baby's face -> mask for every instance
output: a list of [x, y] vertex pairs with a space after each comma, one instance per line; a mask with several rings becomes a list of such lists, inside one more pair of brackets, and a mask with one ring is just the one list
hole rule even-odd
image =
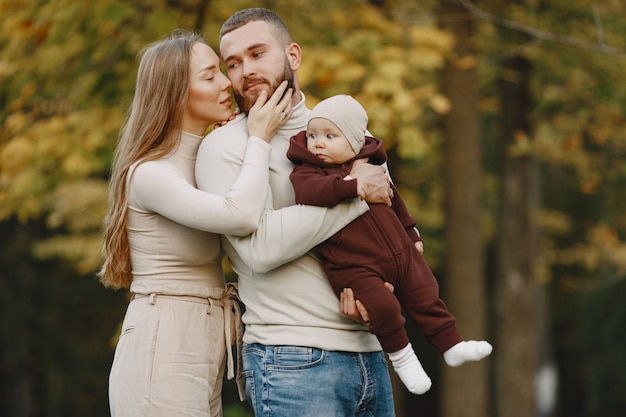
[[320, 118], [314, 118], [309, 121], [307, 128], [307, 150], [312, 153], [325, 162], [333, 164], [341, 164], [356, 156], [356, 155], [350, 144], [338, 127], [328, 119]]

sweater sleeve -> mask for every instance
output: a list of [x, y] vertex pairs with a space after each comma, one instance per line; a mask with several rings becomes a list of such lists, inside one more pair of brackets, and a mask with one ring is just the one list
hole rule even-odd
[[333, 207], [343, 201], [358, 197], [357, 184], [357, 179], [352, 179], [346, 180], [337, 174], [326, 174], [321, 168], [306, 164], [296, 166], [290, 176], [290, 179], [294, 189], [296, 203], [301, 204], [306, 204], [325, 207]]
[[182, 172], [173, 164], [166, 160], [151, 161], [139, 164], [131, 173], [130, 192], [130, 201], [140, 209], [155, 212], [173, 221], [188, 227], [220, 234], [247, 235], [255, 229], [264, 206], [268, 185], [268, 163], [271, 147], [260, 138], [251, 138], [248, 143], [240, 174], [231, 182], [232, 186], [223, 196], [199, 190], [189, 183]]
[[[303, 255], [314, 247], [334, 234], [369, 209], [366, 203], [356, 199], [329, 209], [320, 207], [300, 205], [291, 205], [278, 209], [274, 209], [271, 186], [266, 194], [265, 207], [256, 230], [248, 236], [237, 237], [230, 233], [226, 237], [248, 267], [258, 273], [263, 273], [276, 268]], [[237, 176], [242, 167], [243, 148], [242, 143], [242, 127], [237, 125], [246, 123], [241, 120], [234, 120], [230, 125], [213, 132], [205, 139], [200, 147], [196, 167], [196, 180], [200, 189], [223, 195], [228, 190], [228, 186]], [[270, 169], [279, 171], [273, 175], [285, 175], [286, 185], [290, 187], [288, 176], [291, 171], [291, 165], [279, 166], [270, 166]], [[282, 162], [287, 161], [284, 154], [274, 156]], [[280, 139], [274, 138], [272, 142]]]
[[248, 236], [240, 237], [226, 234], [226, 237], [249, 268], [258, 273], [265, 273], [297, 258], [303, 255], [336, 233], [353, 220], [368, 210], [367, 204], [357, 200], [331, 208], [302, 205], [295, 205], [276, 210], [269, 207], [263, 212], [257, 230]]

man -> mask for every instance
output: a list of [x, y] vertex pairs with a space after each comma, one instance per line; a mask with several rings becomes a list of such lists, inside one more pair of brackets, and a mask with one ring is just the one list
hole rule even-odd
[[[271, 141], [270, 172], [270, 193], [256, 233], [244, 238], [229, 236], [222, 237], [223, 247], [239, 280], [239, 292], [246, 309], [243, 319], [245, 324], [243, 356], [247, 398], [257, 416], [316, 417], [372, 416], [383, 417], [394, 415], [390, 380], [384, 355], [378, 342], [365, 325], [346, 317], [338, 307], [336, 298], [317, 259], [307, 252], [369, 209], [359, 198], [331, 209], [296, 205], [289, 177], [293, 166], [286, 156], [290, 137], [305, 129], [309, 111], [299, 88], [297, 73], [301, 60], [301, 46], [293, 42], [282, 20], [272, 11], [257, 8], [238, 11], [224, 23], [220, 32], [220, 51], [233, 86], [235, 97], [243, 114], [210, 134], [201, 144], [196, 163], [196, 173], [198, 188], [224, 196], [240, 171], [248, 139], [245, 114], [263, 89], [270, 94], [284, 80], [288, 80], [293, 92], [292, 113]], [[364, 163], [357, 166], [346, 180], [356, 181], [360, 197], [366, 201], [390, 204], [388, 179], [383, 168]]]

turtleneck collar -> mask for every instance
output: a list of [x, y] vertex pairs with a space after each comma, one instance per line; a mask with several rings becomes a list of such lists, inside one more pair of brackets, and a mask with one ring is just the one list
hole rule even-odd
[[203, 136], [198, 136], [194, 134], [187, 132], [183, 131], [181, 137], [181, 141], [178, 148], [175, 153], [175, 154], [180, 156], [186, 159], [195, 160], [198, 152], [199, 147], [203, 139]]
[[306, 98], [304, 93], [300, 92], [301, 96], [301, 99], [298, 103], [293, 109], [293, 111], [289, 119], [280, 127], [279, 131], [281, 135], [287, 135], [291, 136], [306, 128], [306, 125], [310, 111], [306, 106]]

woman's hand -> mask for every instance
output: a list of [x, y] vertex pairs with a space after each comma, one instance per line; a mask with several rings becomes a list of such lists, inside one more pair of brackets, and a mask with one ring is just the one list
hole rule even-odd
[[247, 123], [250, 136], [257, 136], [269, 142], [283, 123], [290, 117], [292, 111], [291, 100], [293, 93], [293, 89], [287, 89], [288, 81], [283, 81], [270, 98], [266, 100], [267, 92], [262, 91], [253, 107], [249, 110]]
[[[369, 324], [369, 315], [364, 305], [359, 300], [355, 300], [353, 290], [350, 288], [344, 288], [340, 295], [340, 310], [342, 313], [358, 323]], [[392, 294], [394, 291], [394, 286], [388, 282], [383, 283]]]

